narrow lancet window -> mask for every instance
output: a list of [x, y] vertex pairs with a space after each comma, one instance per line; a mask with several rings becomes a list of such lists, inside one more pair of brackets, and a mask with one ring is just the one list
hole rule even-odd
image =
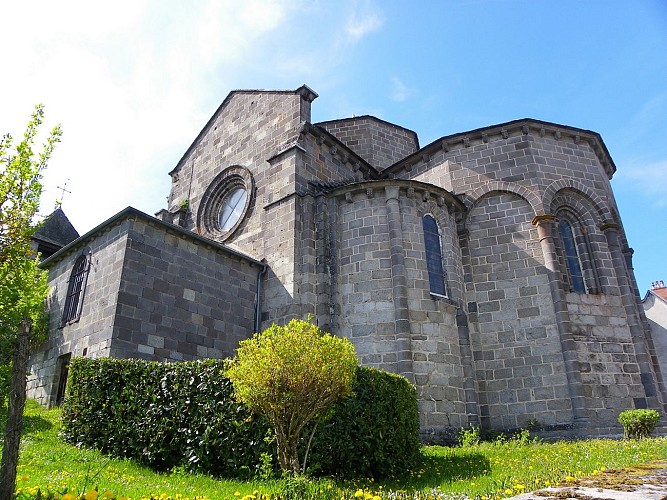
[[573, 229], [569, 221], [562, 219], [559, 222], [559, 231], [561, 236], [569, 278], [572, 291], [579, 293], [586, 293], [586, 288], [583, 276], [581, 264]]
[[434, 218], [430, 215], [423, 216], [423, 225], [425, 249], [426, 261], [429, 280], [430, 293], [438, 296], [447, 297], [446, 288], [446, 277], [443, 266], [442, 251], [440, 236], [437, 224]]

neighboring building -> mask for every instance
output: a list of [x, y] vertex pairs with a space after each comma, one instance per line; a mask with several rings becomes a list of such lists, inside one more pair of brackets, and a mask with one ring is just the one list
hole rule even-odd
[[62, 368], [71, 356], [117, 356], [170, 361], [232, 355], [237, 342], [272, 323], [310, 315], [322, 329], [353, 340], [362, 363], [405, 375], [417, 387], [423, 434], [437, 436], [458, 427], [481, 424], [486, 429], [512, 429], [536, 421], [555, 431], [588, 434], [619, 432], [618, 412], [631, 408], [655, 408], [664, 413], [665, 391], [643, 316], [632, 269], [631, 256], [609, 181], [617, 169], [598, 133], [528, 118], [447, 136], [420, 148], [416, 133], [369, 115], [311, 124], [311, 102], [318, 96], [305, 85], [293, 91], [235, 91], [229, 94], [171, 172], [172, 184], [167, 207], [153, 218], [130, 207], [61, 249], [42, 264], [50, 271], [51, 336], [33, 359], [29, 394], [46, 405], [58, 402], [66, 376]]
[[651, 288], [646, 294], [642, 302], [643, 307], [646, 318], [650, 326], [651, 336], [662, 375], [664, 383], [667, 372], [667, 288], [662, 280], [651, 283]]

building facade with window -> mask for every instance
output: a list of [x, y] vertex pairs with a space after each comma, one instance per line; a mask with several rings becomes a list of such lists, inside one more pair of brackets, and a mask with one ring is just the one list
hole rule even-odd
[[74, 356], [138, 357], [166, 361], [231, 356], [238, 341], [271, 324], [310, 315], [322, 329], [352, 339], [362, 363], [406, 375], [417, 386], [423, 435], [442, 436], [461, 426], [479, 425], [488, 429], [509, 429], [533, 424], [554, 432], [618, 433], [617, 413], [628, 408], [656, 408], [664, 414], [665, 388], [632, 270], [631, 254], [609, 182], [616, 168], [601, 137], [595, 132], [531, 119], [523, 119], [447, 136], [421, 147], [415, 132], [368, 115], [311, 124], [311, 104], [317, 95], [305, 85], [293, 91], [234, 91], [225, 99], [170, 174], [173, 183], [166, 208], [153, 217], [129, 208], [72, 242], [43, 263], [50, 270], [51, 336], [33, 359], [30, 394], [46, 404], [54, 404], [64, 385], [63, 367]]

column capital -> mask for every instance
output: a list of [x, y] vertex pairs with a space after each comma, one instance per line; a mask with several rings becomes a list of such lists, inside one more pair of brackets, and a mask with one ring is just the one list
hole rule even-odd
[[618, 223], [612, 222], [603, 222], [599, 227], [601, 231], [605, 232], [608, 230], [614, 230], [618, 231], [620, 229], [620, 225]]
[[544, 222], [553, 222], [556, 218], [557, 217], [553, 214], [545, 214], [541, 215], [538, 215], [533, 218], [531, 222], [533, 225], [537, 225]]

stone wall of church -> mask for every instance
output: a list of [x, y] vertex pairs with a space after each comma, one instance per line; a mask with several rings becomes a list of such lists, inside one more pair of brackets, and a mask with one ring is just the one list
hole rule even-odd
[[329, 213], [335, 209], [334, 225], [329, 227], [334, 233], [328, 237], [335, 242], [332, 264], [337, 270], [332, 288], [335, 297], [335, 332], [352, 339], [362, 364], [406, 375], [417, 386], [422, 429], [426, 434], [431, 429], [467, 426], [464, 389], [464, 375], [454, 297], [438, 297], [430, 293], [426, 263], [422, 219], [427, 213], [435, 217], [441, 231], [448, 290], [460, 294], [462, 279], [461, 258], [457, 240], [455, 222], [445, 206], [437, 203], [437, 196], [430, 197], [421, 185], [397, 181], [375, 181], [360, 183], [336, 190], [328, 200]]
[[[547, 127], [518, 125], [444, 139], [438, 146], [394, 169], [396, 176], [442, 185], [462, 197], [470, 208], [463, 255], [466, 280], [466, 307], [468, 312], [482, 424], [495, 428], [517, 427], [532, 419], [549, 426], [572, 422], [574, 400], [579, 401], [578, 417], [594, 422], [596, 427], [617, 427], [616, 416], [622, 409], [659, 404], [654, 375], [651, 371], [633, 297], [623, 298], [624, 288], [631, 292], [632, 277], [618, 250], [615, 255], [608, 243], [607, 224], [620, 225], [608, 177], [614, 169], [600, 156], [599, 145], [592, 138]], [[557, 222], [552, 229], [556, 253], [559, 257], [555, 291], [545, 268], [544, 251], [531, 220], [541, 214], [559, 215], [561, 209], [575, 215], [578, 242], [587, 293], [571, 293]], [[626, 244], [621, 228], [618, 238], [621, 244]]]
[[[54, 404], [60, 381], [63, 357], [98, 357], [141, 358], [158, 361], [169, 361], [232, 356], [239, 341], [249, 337], [254, 331], [256, 287], [261, 264], [237, 254], [135, 211], [131, 210], [116, 221], [85, 240], [49, 266], [50, 331], [47, 342], [38, 348], [31, 360], [31, 372], [28, 382], [28, 395], [46, 405]], [[90, 251], [90, 269], [82, 297], [82, 309], [79, 320], [60, 327], [69, 281], [74, 263], [84, 250]]]
[[593, 422], [614, 422], [620, 412], [626, 409], [646, 406], [646, 395], [643, 387], [635, 349], [620, 296], [606, 294], [600, 295], [568, 293], [566, 297], [568, 311], [577, 348], [578, 370], [580, 374], [583, 394], [586, 399], [586, 417]]
[[[30, 370], [27, 387], [28, 396], [47, 406], [54, 404], [60, 380], [60, 371], [64, 356], [81, 357], [109, 357], [116, 307], [116, 300], [120, 283], [127, 240], [128, 221], [122, 221], [110, 227], [99, 237], [84, 241], [72, 248], [49, 268], [49, 335], [46, 342], [36, 350], [30, 361]], [[68, 290], [68, 283], [75, 262], [85, 249], [90, 249], [90, 269], [84, 294], [81, 315], [79, 321], [60, 327], [61, 320]]]
[[255, 303], [257, 280], [261, 267], [248, 260], [147, 219], [136, 218], [129, 230], [115, 317], [110, 356], [121, 358], [141, 358], [159, 361], [189, 360], [204, 358], [222, 358], [232, 356], [239, 341], [251, 336], [254, 329]]
[[274, 321], [281, 323], [298, 314], [295, 305], [295, 243], [298, 239], [295, 230], [295, 202], [297, 153], [294, 147], [303, 121], [310, 119], [310, 102], [297, 92], [255, 92], [234, 92], [223, 105], [172, 173], [172, 191], [170, 195], [170, 206], [174, 209], [182, 199], [189, 199], [189, 215], [185, 227], [208, 237], [196, 223], [207, 188], [220, 173], [233, 165], [249, 170], [254, 188], [248, 210], [235, 233], [224, 240], [224, 244], [260, 260], [265, 259], [269, 267], [264, 283], [263, 327]]
[[379, 170], [383, 170], [416, 151], [419, 147], [417, 135], [413, 132], [370, 116], [361, 116], [352, 118], [318, 123], [317, 125], [325, 129], [371, 165]]
[[482, 423], [492, 428], [513, 428], [523, 426], [530, 420], [536, 420], [545, 425], [569, 423], [572, 417], [565, 367], [544, 260], [534, 227], [531, 223], [534, 214], [529, 204], [518, 196], [507, 193], [495, 193], [487, 196], [477, 202], [468, 215], [470, 265], [469, 270], [472, 280], [467, 283], [468, 308], [470, 316], [472, 346], [480, 400], [480, 411]]

